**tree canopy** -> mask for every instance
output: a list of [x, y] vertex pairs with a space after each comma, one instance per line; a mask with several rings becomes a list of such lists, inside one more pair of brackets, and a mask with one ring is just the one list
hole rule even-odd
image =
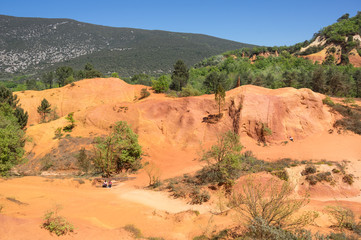
[[94, 150], [94, 162], [96, 167], [106, 176], [110, 176], [123, 171], [128, 172], [135, 172], [142, 167], [140, 160], [141, 161], [142, 152], [141, 147], [138, 142], [138, 137], [131, 129], [126, 122], [120, 121], [115, 124], [111, 133], [107, 137], [103, 138], [96, 138], [96, 144]]
[[186, 65], [183, 61], [184, 60], [179, 60], [175, 63], [173, 72], [171, 77], [172, 81], [170, 88], [177, 91], [181, 91], [183, 87], [184, 87], [187, 85], [189, 77], [189, 71]]

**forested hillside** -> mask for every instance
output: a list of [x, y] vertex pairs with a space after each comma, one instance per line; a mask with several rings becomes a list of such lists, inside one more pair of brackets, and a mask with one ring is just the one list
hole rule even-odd
[[38, 73], [54, 70], [60, 66], [66, 65], [76, 68], [82, 68], [88, 61], [103, 73], [119, 72], [124, 77], [131, 76], [138, 73], [146, 73], [150, 74], [169, 73], [174, 62], [178, 59], [183, 59], [187, 64], [192, 65], [205, 58], [228, 50], [254, 46], [204, 35], [161, 31], [154, 31], [138, 29], [109, 27], [90, 24], [68, 19], [25, 18], [0, 15], [0, 78], [10, 78], [14, 75], [41, 75]]

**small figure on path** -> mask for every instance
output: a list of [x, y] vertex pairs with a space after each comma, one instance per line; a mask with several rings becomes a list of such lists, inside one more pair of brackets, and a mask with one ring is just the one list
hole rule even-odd
[[112, 186], [112, 181], [110, 180], [108, 184], [108, 188], [111, 188]]
[[292, 143], [294, 140], [292, 136], [289, 137], [289, 138]]
[[104, 180], [102, 187], [105, 188], [107, 188], [108, 184], [106, 180]]

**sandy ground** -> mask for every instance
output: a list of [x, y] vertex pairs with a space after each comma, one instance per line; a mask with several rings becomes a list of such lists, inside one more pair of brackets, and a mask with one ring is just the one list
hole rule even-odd
[[[350, 133], [327, 133], [338, 116], [322, 103], [324, 96], [305, 89], [288, 88], [273, 90], [252, 86], [243, 86], [227, 92], [226, 102], [223, 109], [224, 116], [218, 123], [212, 124], [204, 122], [204, 117], [218, 112], [213, 95], [175, 99], [152, 93], [148, 98], [141, 100], [137, 98], [143, 86], [131, 86], [118, 79], [109, 78], [78, 81], [75, 86], [48, 90], [40, 92], [26, 91], [18, 94], [22, 105], [29, 113], [28, 138], [26, 149], [32, 156], [27, 166], [36, 166], [44, 155], [59, 147], [59, 140], [54, 139], [55, 128], [66, 126], [67, 122], [64, 117], [70, 112], [74, 112], [76, 126], [70, 136], [80, 141], [64, 151], [78, 151], [82, 146], [80, 139], [92, 138], [109, 133], [110, 126], [117, 121], [127, 121], [138, 135], [145, 154], [143, 161], [150, 161], [159, 168], [161, 180], [168, 178], [194, 172], [202, 167], [202, 163], [198, 161], [203, 152], [216, 142], [218, 136], [225, 131], [238, 129], [245, 152], [250, 149], [258, 158], [270, 161], [286, 158], [297, 160], [325, 160], [339, 162], [347, 161], [347, 172], [355, 175], [355, 183], [351, 186], [340, 184], [334, 187], [322, 184], [313, 187], [303, 184], [299, 174], [301, 169], [290, 170], [291, 180], [297, 185], [296, 192], [301, 194], [307, 191], [311, 193], [311, 202], [306, 208], [323, 212], [324, 206], [332, 204], [342, 204], [353, 209], [358, 217], [361, 213], [361, 171], [361, 136]], [[67, 239], [133, 239], [122, 227], [128, 224], [133, 224], [140, 229], [145, 237], [162, 237], [166, 239], [191, 239], [195, 236], [213, 229], [222, 229], [235, 223], [235, 217], [231, 215], [212, 215], [216, 208], [214, 199], [211, 203], [200, 206], [189, 205], [186, 201], [170, 198], [165, 192], [157, 192], [144, 189], [149, 180], [143, 169], [136, 175], [136, 179], [122, 183], [111, 189], [103, 189], [92, 186], [90, 181], [86, 179], [84, 184], [68, 179], [53, 179], [42, 177], [28, 177], [9, 179], [0, 179], [0, 204], [3, 208], [0, 214], [0, 239], [59, 239], [40, 227], [44, 213], [58, 204], [62, 206], [61, 214], [76, 226], [75, 233], [60, 238]], [[59, 110], [59, 119], [45, 123], [39, 124], [36, 108], [44, 97]], [[258, 144], [258, 131], [261, 123], [267, 123], [273, 134], [267, 138], [267, 145]], [[331, 223], [323, 215], [318, 225], [325, 228]], [[289, 141], [288, 136], [294, 137], [294, 142]], [[92, 146], [83, 145], [91, 150]]]
[[[40, 177], [26, 177], [8, 180], [1, 180], [0, 185], [0, 204], [4, 207], [1, 214], [0, 239], [44, 239], [57, 238], [56, 236], [52, 236], [45, 230], [41, 228], [42, 219], [45, 212], [52, 209], [58, 204], [63, 208], [59, 213], [75, 225], [75, 233], [61, 238], [66, 239], [102, 239], [127, 238], [129, 234], [120, 228], [128, 224], [133, 224], [140, 229], [145, 236], [162, 237], [169, 239], [188, 239], [188, 235], [195, 234], [201, 230], [201, 226], [207, 222], [207, 216], [210, 206], [204, 205], [200, 206], [190, 205], [183, 201], [170, 198], [166, 193], [134, 188], [128, 184], [121, 183], [111, 189], [105, 189], [98, 186], [92, 186], [90, 181], [85, 179], [85, 183], [81, 184], [71, 179], [52, 179]], [[202, 213], [199, 217], [194, 213], [188, 210], [196, 210]], [[19, 202], [14, 202], [8, 199], [15, 199]]]

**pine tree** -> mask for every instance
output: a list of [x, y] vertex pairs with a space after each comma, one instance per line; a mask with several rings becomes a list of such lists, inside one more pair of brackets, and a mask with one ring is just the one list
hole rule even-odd
[[27, 123], [28, 119], [28, 113], [24, 111], [25, 110], [20, 107], [16, 107], [14, 114], [15, 116], [18, 120], [19, 125], [21, 129], [24, 129]]
[[42, 101], [40, 106], [38, 106], [37, 111], [40, 114], [41, 118], [41, 122], [44, 122], [47, 114], [50, 113], [51, 109], [50, 107], [51, 107], [50, 103], [44, 98]]
[[172, 89], [177, 91], [181, 91], [183, 87], [184, 87], [187, 85], [189, 77], [189, 71], [187, 67], [183, 61], [182, 60], [178, 60], [175, 64], [174, 66], [174, 70], [171, 77], [172, 79], [172, 83], [170, 87]]
[[219, 108], [219, 116], [221, 113], [221, 107], [224, 103], [225, 102], [225, 98], [226, 94], [224, 88], [223, 89], [222, 85], [218, 85], [217, 89], [215, 93], [215, 99]]

